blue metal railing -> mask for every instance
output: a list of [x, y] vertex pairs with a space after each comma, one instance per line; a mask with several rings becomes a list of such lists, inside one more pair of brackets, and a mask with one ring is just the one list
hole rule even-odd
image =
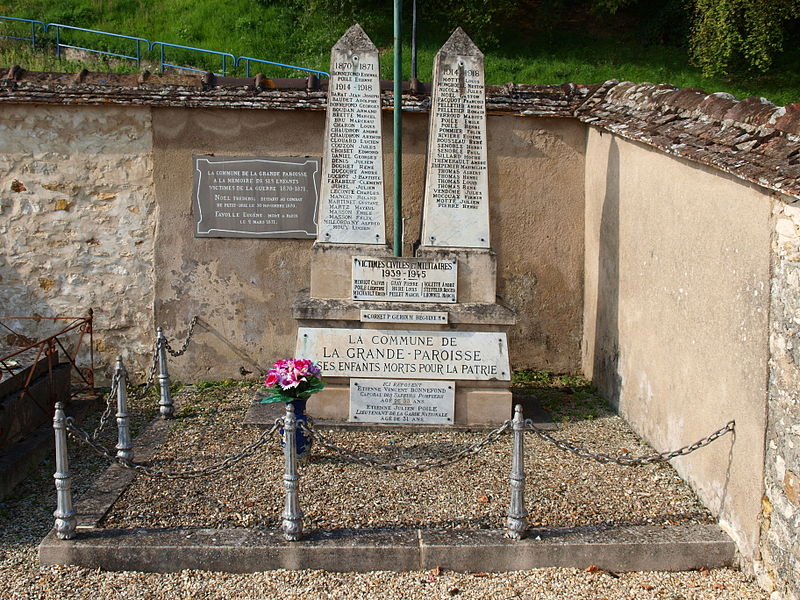
[[36, 45], [36, 24], [41, 25], [46, 32], [46, 26], [43, 22], [35, 20], [0, 16], [0, 19], [9, 21], [30, 23], [31, 27], [31, 37], [27, 38], [18, 36], [6, 35], [0, 35], [1, 38], [12, 39], [31, 42], [33, 48], [35, 49]]
[[319, 75], [325, 75], [326, 77], [330, 77], [329, 73], [323, 71], [291, 65], [249, 57], [242, 56], [237, 58], [235, 66], [238, 67], [241, 61], [245, 61], [246, 73], [246, 77], [251, 77], [250, 64], [252, 62], [270, 65], [289, 68], [306, 72], [315, 73]]
[[186, 70], [197, 72], [205, 72], [204, 70], [181, 66], [165, 62], [165, 47], [180, 49], [220, 56], [222, 60], [222, 76], [227, 75], [226, 60], [229, 57], [233, 62], [233, 66], [236, 66], [237, 60], [235, 56], [229, 53], [202, 49], [193, 47], [156, 41], [150, 44], [149, 49], [151, 50], [156, 46], [160, 46], [160, 67], [162, 74], [164, 71], [164, 67]]
[[[55, 45], [56, 57], [61, 59], [61, 49], [73, 49], [108, 56], [136, 61], [137, 65], [141, 65], [142, 58], [142, 45], [146, 44], [148, 53], [159, 47], [159, 66], [161, 73], [167, 68], [203, 73], [205, 69], [189, 67], [167, 62], [164, 48], [171, 48], [221, 57], [221, 73], [214, 73], [226, 77], [230, 60], [230, 64], [234, 69], [239, 67], [240, 63], [244, 62], [247, 77], [251, 76], [250, 63], [256, 63], [313, 73], [330, 77], [329, 73], [319, 70], [244, 56], [237, 57], [229, 53], [157, 41], [151, 42], [144, 38], [119, 34], [55, 23], [45, 23], [41, 21], [11, 17], [0, 16], [0, 20], [27, 23], [31, 25], [31, 38], [0, 34], [0, 38], [4, 38], [30, 42], [35, 50], [37, 41], [36, 32], [36, 25], [41, 26], [42, 32], [46, 33], [52, 29], [55, 33]], [[81, 46], [63, 43], [61, 36], [62, 30], [73, 31], [98, 35], [135, 42], [135, 50], [133, 55]]]
[[[51, 28], [55, 29], [56, 39], [56, 54], [57, 58], [61, 59], [61, 49], [66, 48], [80, 50], [105, 55], [134, 60], [139, 64], [141, 63], [141, 42], [149, 45], [149, 41], [143, 38], [136, 37], [95, 30], [54, 23], [50, 23], [43, 26], [46, 33]], [[63, 29], [82, 32], [102, 35], [117, 38], [131, 40], [135, 41], [135, 56], [131, 56], [117, 53], [61, 43], [61, 32]]]

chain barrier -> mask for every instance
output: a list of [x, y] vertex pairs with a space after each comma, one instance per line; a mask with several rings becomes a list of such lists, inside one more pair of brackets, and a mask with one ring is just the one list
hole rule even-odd
[[581, 458], [594, 460], [600, 463], [613, 463], [624, 466], [639, 466], [668, 461], [679, 456], [684, 456], [710, 444], [727, 433], [735, 431], [735, 421], [731, 421], [718, 430], [692, 444], [686, 445], [676, 450], [646, 456], [634, 457], [625, 455], [613, 456], [602, 453], [595, 453], [570, 442], [558, 439], [536, 426], [531, 419], [525, 419], [525, 427], [531, 430], [541, 438], [561, 449], [571, 453]]
[[100, 418], [98, 426], [95, 429], [90, 436], [92, 440], [96, 440], [102, 431], [113, 412], [116, 407], [116, 400], [117, 392], [120, 380], [119, 373], [115, 372], [112, 378], [112, 382], [111, 389], [106, 398], [106, 406]]
[[191, 320], [187, 336], [178, 351], [174, 350], [171, 346], [168, 340], [164, 337], [163, 343], [166, 350], [171, 356], [176, 357], [183, 355], [186, 351], [193, 335], [194, 329], [199, 319], [199, 316], [194, 316]]
[[133, 470], [149, 477], [158, 477], [168, 479], [192, 479], [216, 474], [253, 455], [260, 447], [264, 445], [283, 423], [282, 419], [277, 419], [271, 428], [267, 430], [256, 440], [247, 446], [238, 454], [229, 456], [217, 463], [202, 468], [179, 471], [168, 471], [155, 468], [147, 464], [133, 461], [119, 457], [115, 453], [98, 442], [87, 432], [76, 425], [72, 417], [66, 417], [65, 424], [69, 435], [72, 439], [86, 443], [98, 454], [127, 469]]
[[373, 458], [353, 453], [329, 441], [327, 437], [310, 424], [299, 422], [298, 427], [322, 446], [344, 457], [349, 460], [366, 466], [384, 470], [391, 470], [399, 472], [407, 471], [424, 472], [436, 468], [448, 466], [481, 451], [488, 445], [498, 440], [503, 433], [511, 428], [511, 421], [507, 420], [499, 427], [491, 431], [485, 438], [450, 456], [442, 458], [422, 460], [415, 462], [402, 461], [390, 462], [382, 462]]

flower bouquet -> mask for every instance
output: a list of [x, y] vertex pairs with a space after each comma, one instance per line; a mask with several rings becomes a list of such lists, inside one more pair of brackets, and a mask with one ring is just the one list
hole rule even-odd
[[310, 360], [302, 359], [284, 359], [276, 362], [268, 372], [265, 382], [266, 389], [262, 391], [261, 403], [286, 402], [292, 402], [299, 399], [307, 400], [311, 395], [323, 389], [325, 385], [321, 378], [321, 370], [319, 366]]
[[[308, 421], [305, 412], [307, 399], [313, 394], [322, 390], [326, 386], [322, 380], [320, 367], [310, 360], [300, 359], [284, 359], [276, 362], [268, 372], [265, 382], [265, 388], [259, 391], [261, 403], [285, 402], [293, 406], [298, 425]], [[310, 455], [312, 440], [299, 425], [295, 432], [295, 440], [298, 459]], [[281, 447], [285, 445], [285, 432], [281, 427]]]

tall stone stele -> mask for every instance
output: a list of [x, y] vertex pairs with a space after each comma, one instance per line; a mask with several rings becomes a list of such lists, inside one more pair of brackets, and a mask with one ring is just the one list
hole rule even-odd
[[429, 129], [428, 151], [421, 242], [416, 256], [431, 259], [457, 259], [459, 264], [458, 279], [459, 302], [494, 303], [496, 298], [496, 257], [490, 246], [488, 179], [486, 139], [486, 120], [483, 55], [463, 30], [458, 27], [434, 58], [432, 91], [433, 96]]
[[353, 255], [384, 256], [390, 254], [385, 238], [384, 193], [383, 179], [379, 63], [378, 50], [358, 24], [352, 26], [332, 48], [321, 188], [318, 236], [313, 248], [310, 297], [315, 298], [350, 298], [350, 275]]

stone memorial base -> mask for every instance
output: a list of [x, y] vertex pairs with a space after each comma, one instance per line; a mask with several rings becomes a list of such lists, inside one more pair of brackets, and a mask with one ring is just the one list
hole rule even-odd
[[490, 249], [420, 246], [416, 252], [416, 257], [431, 260], [456, 260], [458, 265], [457, 287], [459, 303], [485, 303], [492, 304], [496, 302], [496, 284], [497, 264], [495, 252]]
[[362, 256], [385, 257], [391, 255], [391, 248], [385, 244], [350, 244], [315, 242], [312, 247], [311, 260], [311, 279], [310, 296], [314, 298], [350, 298], [352, 289], [352, 256]]

